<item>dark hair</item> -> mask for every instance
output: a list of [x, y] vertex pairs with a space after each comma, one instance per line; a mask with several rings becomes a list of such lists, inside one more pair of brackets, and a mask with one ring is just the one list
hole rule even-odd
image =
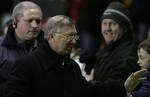
[[150, 54], [150, 39], [147, 39], [143, 41], [139, 44], [138, 49], [138, 51], [141, 47], [142, 48], [147, 52]]

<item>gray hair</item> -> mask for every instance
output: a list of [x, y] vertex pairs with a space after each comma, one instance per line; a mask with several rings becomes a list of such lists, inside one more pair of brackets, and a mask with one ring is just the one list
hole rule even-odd
[[66, 16], [62, 15], [55, 15], [57, 16], [50, 17], [47, 21], [47, 22], [44, 33], [44, 38], [46, 38], [47, 40], [48, 33], [63, 33], [64, 27], [64, 26], [68, 26], [69, 27], [70, 26], [71, 28], [74, 24], [73, 20], [70, 18]]
[[39, 6], [36, 4], [32, 2], [28, 1], [24, 1], [19, 3], [14, 7], [12, 14], [12, 18], [18, 20], [22, 17], [25, 10], [30, 9], [37, 9], [41, 11], [41, 15], [42, 15], [42, 11], [40, 7], [41, 6]]

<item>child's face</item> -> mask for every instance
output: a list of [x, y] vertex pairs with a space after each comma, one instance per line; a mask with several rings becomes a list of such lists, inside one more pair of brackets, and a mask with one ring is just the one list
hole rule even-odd
[[142, 48], [141, 47], [138, 51], [138, 56], [139, 60], [138, 58], [138, 63], [142, 70], [143, 69], [148, 69], [150, 66], [150, 54], [147, 52]]

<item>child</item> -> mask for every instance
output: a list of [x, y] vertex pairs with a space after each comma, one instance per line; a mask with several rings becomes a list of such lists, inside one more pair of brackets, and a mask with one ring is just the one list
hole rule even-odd
[[[148, 71], [146, 75], [145, 74], [146, 80], [145, 78], [142, 82], [141, 80], [141, 85], [137, 90], [133, 91], [131, 91], [135, 88], [131, 89], [132, 90], [127, 93], [127, 97], [150, 97], [150, 40], [146, 39], [148, 40], [145, 40], [139, 44], [138, 49], [138, 56], [139, 60], [138, 58], [138, 63], [141, 68], [141, 70], [143, 70], [147, 69]], [[129, 78], [128, 78], [125, 83], [126, 85], [127, 81], [128, 79], [129, 81]], [[134, 76], [132, 73], [130, 77], [133, 76]], [[137, 86], [136, 84], [135, 87]], [[134, 83], [136, 83], [135, 81]]]

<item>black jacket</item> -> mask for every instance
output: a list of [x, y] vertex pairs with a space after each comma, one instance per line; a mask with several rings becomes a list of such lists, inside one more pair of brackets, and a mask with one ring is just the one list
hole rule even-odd
[[[126, 39], [127, 37], [125, 36], [116, 42], [106, 46], [102, 49], [100, 49], [97, 55], [97, 59], [95, 67], [94, 78], [94, 80], [100, 81], [104, 83], [107, 86], [111, 86], [110, 81], [117, 81], [118, 79], [118, 84], [120, 83], [119, 80], [121, 80], [125, 81], [128, 76], [133, 72], [134, 72], [139, 69], [138, 65], [137, 64], [137, 58], [138, 60], [137, 53], [137, 44], [131, 41]], [[110, 96], [105, 95], [104, 97], [114, 97], [108, 94]], [[111, 89], [112, 93], [114, 92], [113, 88], [112, 90]], [[119, 91], [118, 93], [120, 93]], [[117, 97], [119, 97], [118, 95]]]
[[26, 56], [21, 58], [15, 62], [14, 67], [12, 70], [9, 81], [7, 86], [8, 88], [8, 92], [6, 97], [80, 97], [81, 92], [84, 85], [85, 80], [82, 76], [78, 64], [76, 63], [68, 57], [59, 55], [52, 50], [49, 46], [47, 42], [45, 43], [30, 54]]
[[35, 45], [31, 43], [24, 43], [18, 44], [15, 37], [15, 33], [14, 28], [10, 24], [7, 34], [5, 36], [0, 38], [0, 97], [3, 97], [4, 90], [6, 81], [10, 70], [13, 66], [13, 62], [18, 58], [21, 56], [22, 56], [32, 51], [44, 41], [44, 32], [41, 31], [37, 39], [37, 45]]

